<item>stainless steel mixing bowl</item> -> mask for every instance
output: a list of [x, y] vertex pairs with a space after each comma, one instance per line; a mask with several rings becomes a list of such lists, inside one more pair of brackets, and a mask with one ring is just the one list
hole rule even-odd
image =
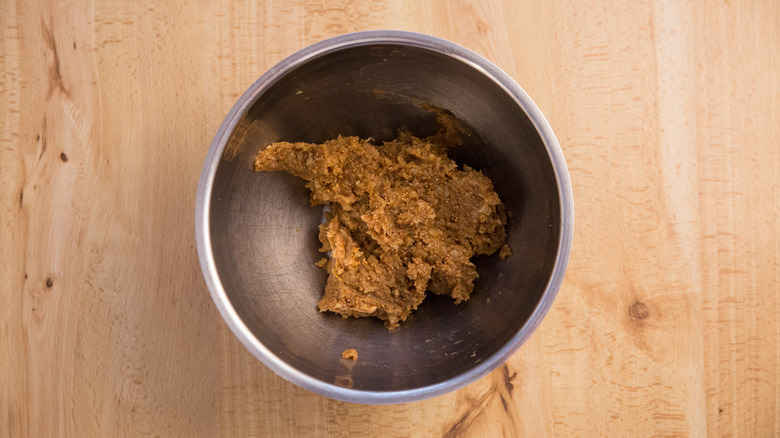
[[[511, 78], [481, 56], [452, 43], [426, 35], [394, 31], [371, 31], [344, 35], [315, 44], [285, 59], [261, 77], [242, 95], [219, 128], [206, 158], [198, 188], [196, 212], [197, 247], [205, 280], [218, 310], [236, 336], [258, 359], [285, 379], [311, 391], [345, 401], [376, 404], [408, 402], [443, 394], [472, 382], [501, 364], [530, 336], [552, 304], [564, 274], [572, 238], [572, 194], [565, 162], [552, 130], [535, 104]], [[433, 115], [423, 107], [424, 102], [448, 110], [469, 127], [463, 146], [451, 150], [451, 158], [486, 172], [509, 211], [508, 240], [514, 254], [503, 262], [496, 256], [477, 258], [479, 277], [471, 300], [456, 306], [449, 298], [431, 295], [398, 329], [389, 332], [377, 319], [345, 319], [330, 313], [319, 314], [316, 306], [326, 283], [326, 273], [313, 264], [320, 258], [317, 228], [323, 217], [323, 208], [309, 206], [309, 194], [302, 180], [281, 172], [253, 173], [251, 166], [255, 154], [272, 141], [322, 142], [342, 134], [389, 140], [402, 128], [421, 136], [433, 133], [437, 127]], [[356, 348], [360, 358], [355, 362], [340, 358], [345, 348]]]

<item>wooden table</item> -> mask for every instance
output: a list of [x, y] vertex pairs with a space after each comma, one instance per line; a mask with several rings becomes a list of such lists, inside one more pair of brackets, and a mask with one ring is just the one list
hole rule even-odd
[[[5, 0], [0, 3], [0, 291], [0, 436], [271, 436], [275, 435], [426, 436], [776, 436], [780, 435], [780, 26], [780, 3], [772, 0], [678, 1], [374, 1], [49, 1]], [[268, 68], [295, 51], [324, 38], [356, 30], [389, 28], [419, 31], [452, 40], [486, 56], [519, 82], [537, 103], [557, 133], [571, 172], [576, 212], [574, 246], [565, 282], [549, 315], [530, 340], [502, 368], [462, 390], [427, 401], [395, 406], [361, 406], [329, 400], [301, 389], [276, 376], [242, 347], [219, 317], [204, 286], [195, 249], [194, 204], [200, 168], [217, 127], [239, 95]]]

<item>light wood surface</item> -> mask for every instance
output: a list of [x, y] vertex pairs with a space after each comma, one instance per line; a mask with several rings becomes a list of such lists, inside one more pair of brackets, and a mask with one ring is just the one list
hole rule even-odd
[[[780, 436], [780, 68], [780, 2], [772, 1], [401, 1], [175, 1], [2, 0], [0, 11], [0, 436], [470, 436]], [[194, 242], [194, 203], [199, 172], [213, 134], [235, 100], [263, 72], [292, 52], [330, 36], [363, 29], [404, 29], [443, 37], [479, 52], [510, 74], [535, 100], [559, 137], [571, 173], [576, 215], [573, 251], [565, 281], [552, 310], [531, 339], [502, 368], [462, 390], [427, 401], [395, 406], [362, 406], [333, 401], [295, 387], [264, 367], [233, 337], [214, 308], [200, 274]]]

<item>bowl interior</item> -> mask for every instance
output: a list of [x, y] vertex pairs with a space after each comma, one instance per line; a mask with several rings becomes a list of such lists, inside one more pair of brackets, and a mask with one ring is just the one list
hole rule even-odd
[[[502, 87], [478, 69], [453, 56], [424, 48], [388, 43], [350, 47], [318, 55], [290, 71], [261, 93], [232, 133], [217, 167], [209, 209], [211, 244], [218, 277], [234, 309], [252, 333], [267, 349], [288, 365], [320, 381], [358, 390], [399, 391], [434, 385], [462, 374], [494, 355], [519, 332], [542, 297], [556, 261], [561, 221], [556, 177], [545, 145], [523, 109]], [[274, 140], [320, 142], [342, 134], [390, 140], [403, 128], [421, 137], [437, 130], [434, 116], [422, 107], [423, 102], [449, 110], [470, 129], [463, 146], [450, 151], [450, 156], [489, 175], [509, 212], [508, 239], [514, 254], [502, 262], [497, 256], [477, 258], [479, 277], [471, 300], [456, 306], [449, 298], [431, 295], [397, 330], [389, 331], [377, 319], [344, 319], [336, 315], [318, 313], [316, 305], [324, 290], [327, 273], [313, 264], [320, 259], [317, 228], [323, 218], [323, 207], [311, 207], [304, 181], [281, 172], [253, 172], [250, 165], [258, 151]], [[341, 360], [340, 353], [346, 348], [357, 348], [360, 357], [356, 362]]]

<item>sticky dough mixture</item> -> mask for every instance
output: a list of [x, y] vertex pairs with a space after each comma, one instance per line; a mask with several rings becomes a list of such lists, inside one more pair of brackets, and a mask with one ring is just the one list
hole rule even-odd
[[423, 302], [427, 292], [451, 296], [457, 304], [469, 298], [478, 275], [470, 257], [480, 254], [492, 254], [501, 249], [502, 258], [510, 253], [505, 232], [506, 218], [505, 209], [489, 178], [465, 165], [461, 170], [446, 154], [447, 148], [460, 144], [461, 129], [452, 118], [441, 112], [437, 117], [441, 128], [437, 134], [421, 139], [403, 132], [394, 140], [375, 147], [368, 138], [340, 137], [320, 144], [279, 142], [269, 145], [257, 155], [253, 165], [256, 171], [284, 171], [307, 180], [312, 205], [328, 204], [331, 208], [319, 230], [320, 251], [332, 254], [318, 263], [329, 275], [324, 294], [318, 305], [320, 311], [332, 311], [345, 317], [379, 317], [392, 330]]

